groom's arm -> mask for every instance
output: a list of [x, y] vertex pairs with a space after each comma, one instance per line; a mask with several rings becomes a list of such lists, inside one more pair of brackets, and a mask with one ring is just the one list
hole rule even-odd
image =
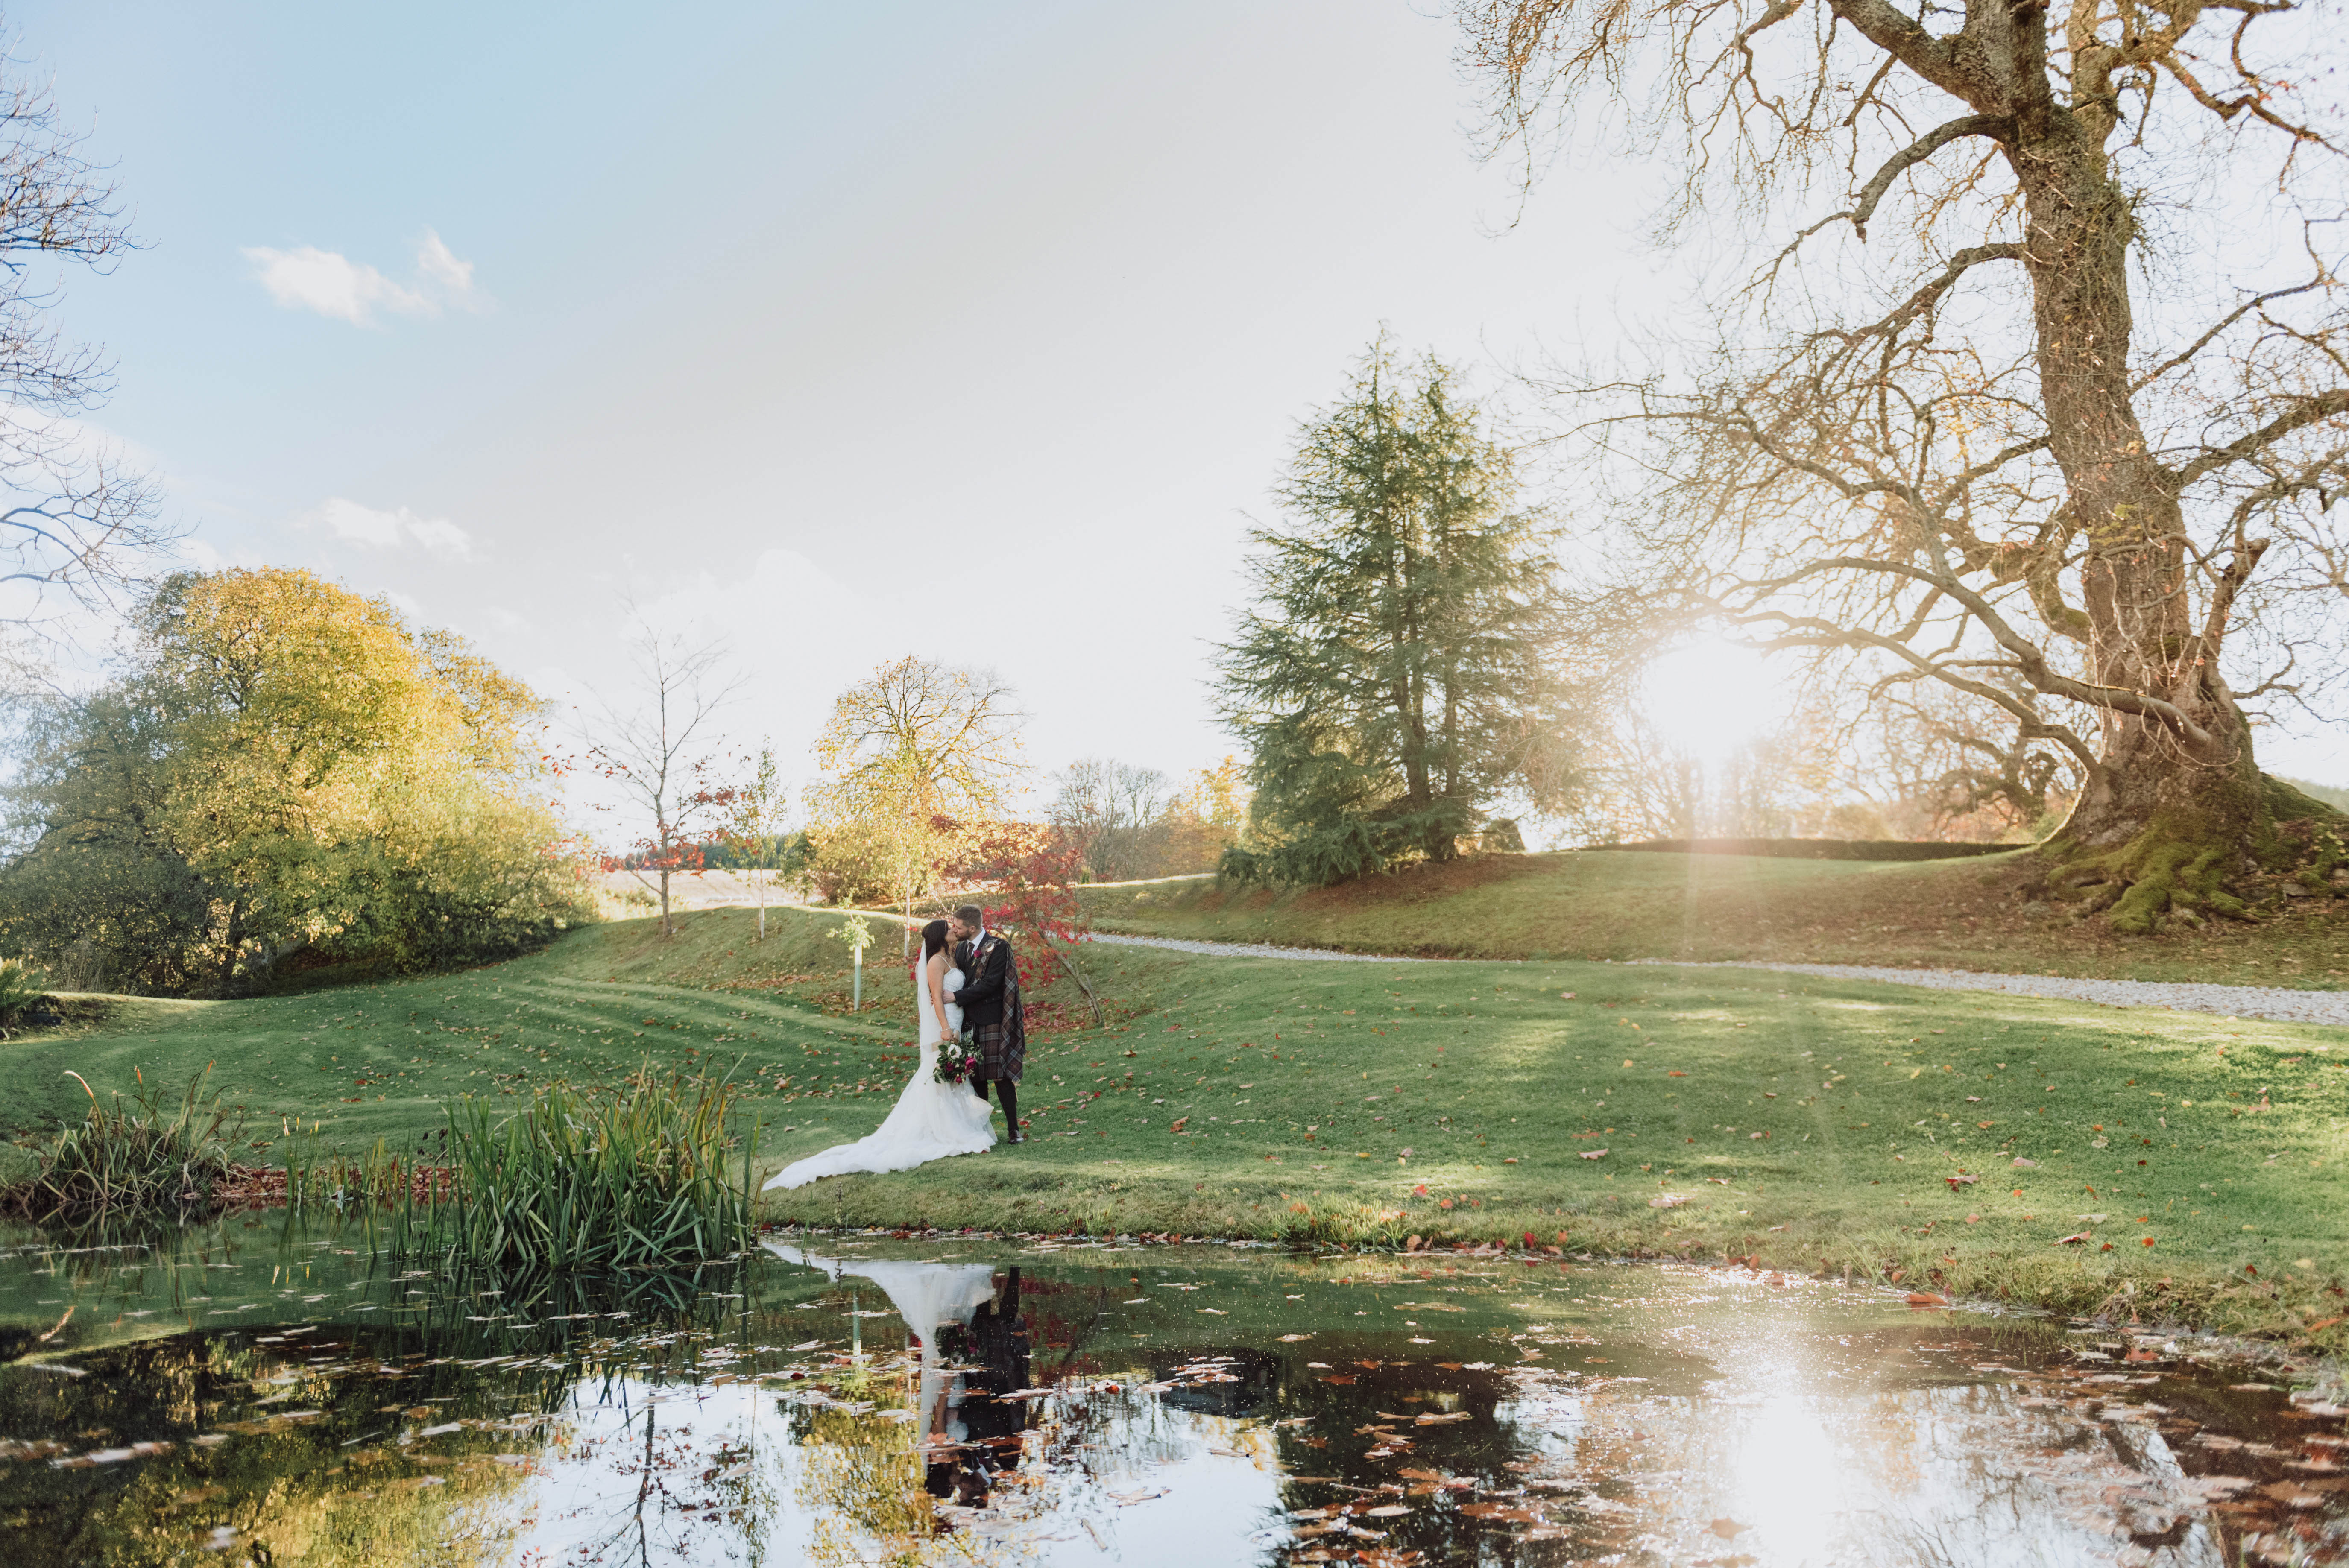
[[999, 941], [976, 975], [968, 980], [957, 995], [958, 1003], [967, 1006], [972, 1002], [990, 1000], [1000, 996], [1005, 987], [1006, 966], [1009, 959], [1009, 942]]

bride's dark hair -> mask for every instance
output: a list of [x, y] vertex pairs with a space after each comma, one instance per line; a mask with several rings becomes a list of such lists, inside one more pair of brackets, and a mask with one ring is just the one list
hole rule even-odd
[[923, 953], [925, 961], [948, 945], [949, 923], [942, 918], [928, 922], [922, 929]]

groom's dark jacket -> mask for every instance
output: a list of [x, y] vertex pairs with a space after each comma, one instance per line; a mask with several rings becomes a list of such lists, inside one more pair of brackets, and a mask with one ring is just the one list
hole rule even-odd
[[966, 1027], [1003, 1023], [1008, 976], [1014, 958], [1009, 940], [991, 931], [984, 934], [974, 953], [972, 943], [958, 944], [955, 959], [967, 976], [955, 999], [962, 1008]]

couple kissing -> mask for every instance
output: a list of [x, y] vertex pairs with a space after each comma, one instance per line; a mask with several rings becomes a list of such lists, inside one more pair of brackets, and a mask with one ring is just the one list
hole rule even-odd
[[[985, 912], [978, 905], [963, 905], [948, 919], [933, 920], [925, 926], [911, 974], [919, 1027], [920, 1063], [882, 1126], [864, 1139], [833, 1147], [788, 1166], [765, 1184], [766, 1190], [798, 1188], [827, 1175], [898, 1171], [948, 1156], [985, 1151], [996, 1143], [988, 1096], [990, 1084], [1006, 1117], [1008, 1142], [1025, 1142], [1018, 1113], [1017, 1086], [1024, 1068], [1026, 1034], [1016, 956], [1008, 937], [988, 927]], [[963, 1041], [972, 1060], [967, 1084], [939, 1077], [940, 1046], [948, 1039]]]

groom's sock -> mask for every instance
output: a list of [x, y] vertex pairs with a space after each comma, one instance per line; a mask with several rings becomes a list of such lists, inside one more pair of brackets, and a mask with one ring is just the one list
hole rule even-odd
[[1004, 1113], [1009, 1132], [1015, 1135], [1020, 1130], [1017, 1107], [1017, 1087], [1012, 1079], [1001, 1079], [995, 1082], [996, 1093]]
[[988, 1079], [974, 1075], [968, 1080], [978, 1098], [983, 1102], [987, 1101]]

